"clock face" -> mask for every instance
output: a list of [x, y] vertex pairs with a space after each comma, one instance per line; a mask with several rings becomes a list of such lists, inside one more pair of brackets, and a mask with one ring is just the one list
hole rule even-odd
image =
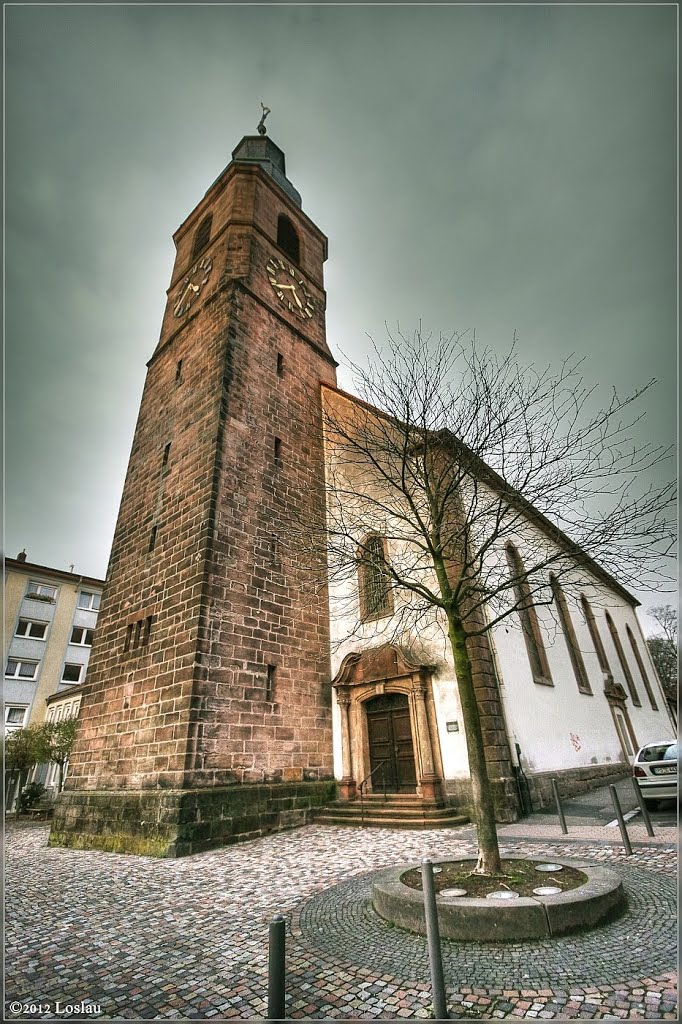
[[195, 264], [184, 279], [180, 287], [179, 296], [174, 306], [173, 312], [176, 317], [181, 317], [188, 311], [193, 302], [198, 296], [209, 277], [212, 269], [212, 261], [210, 257], [204, 257]]
[[315, 310], [311, 297], [307, 290], [303, 281], [295, 269], [278, 258], [273, 257], [268, 260], [266, 269], [270, 283], [281, 302], [293, 313], [303, 320], [311, 318], [314, 314]]

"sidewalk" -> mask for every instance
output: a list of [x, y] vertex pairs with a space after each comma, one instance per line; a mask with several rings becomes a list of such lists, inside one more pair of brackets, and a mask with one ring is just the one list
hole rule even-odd
[[[512, 824], [498, 826], [499, 838], [521, 838], [531, 840], [560, 840], [564, 842], [598, 842], [622, 847], [623, 843], [609, 789], [608, 785], [573, 798], [560, 799], [568, 831], [565, 835], [561, 829], [555, 805]], [[629, 776], [619, 781], [615, 787], [626, 825], [628, 836], [632, 845], [663, 846], [677, 843], [677, 825], [674, 805], [672, 801], [667, 804], [669, 810], [663, 814], [652, 814], [654, 837], [648, 835]]]
[[[82, 1008], [78, 1019], [264, 1019], [268, 972], [268, 927], [274, 913], [287, 918], [287, 1017], [302, 1019], [428, 1019], [431, 991], [426, 938], [386, 924], [372, 908], [372, 880], [377, 869], [436, 856], [475, 859], [477, 849], [474, 826], [418, 831], [311, 825], [187, 858], [168, 860], [48, 847], [48, 823], [7, 822], [6, 1017], [14, 1020], [74, 1018], [73, 1006]], [[631, 825], [633, 854], [626, 857], [618, 828], [608, 827], [608, 789], [566, 802], [569, 835], [562, 835], [555, 814], [538, 814], [498, 830], [504, 852], [545, 859], [577, 857], [613, 866], [620, 874], [629, 900], [626, 914], [589, 932], [511, 943], [442, 943], [443, 965], [451, 1016], [456, 1019], [524, 1019], [677, 1020], [676, 975], [676, 832], [672, 814], [656, 815], [672, 822], [650, 839], [641, 824]]]

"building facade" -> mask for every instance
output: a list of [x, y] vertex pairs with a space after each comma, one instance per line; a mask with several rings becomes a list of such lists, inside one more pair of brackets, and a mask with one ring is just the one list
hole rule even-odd
[[83, 683], [87, 670], [99, 612], [103, 584], [102, 580], [27, 562], [23, 551], [17, 558], [5, 559], [4, 649], [5, 653], [4, 680], [5, 733], [45, 721], [47, 698]]
[[[367, 778], [366, 791], [379, 790], [387, 780], [389, 791], [414, 794], [427, 805], [453, 802], [463, 808], [470, 805], [470, 770], [460, 694], [445, 614], [393, 581], [406, 577], [402, 564], [425, 591], [438, 595], [439, 585], [430, 558], [421, 564], [413, 552], [425, 543], [401, 489], [408, 430], [392, 427], [390, 419], [341, 390], [323, 385], [328, 489], [327, 525], [332, 563], [340, 566], [330, 585], [330, 626], [334, 704], [335, 771], [342, 798], [355, 799], [359, 783]], [[486, 552], [476, 577], [489, 584], [515, 576], [522, 580], [528, 566], [542, 562], [547, 568], [531, 577], [534, 596], [515, 594], [518, 608], [468, 642], [487, 764], [494, 791], [498, 820], [513, 820], [528, 802], [535, 808], [552, 803], [551, 778], [558, 778], [564, 795], [609, 782], [626, 772], [641, 744], [675, 736], [674, 724], [636, 615], [637, 600], [597, 563], [573, 550], [567, 537], [560, 544], [556, 529], [536, 511], [518, 516], [514, 530], [500, 530], [493, 543], [484, 530], [480, 548]], [[475, 492], [464, 501], [473, 517], [482, 509], [492, 516], [499, 510], [491, 478], [477, 477]], [[354, 572], [342, 554], [347, 536], [364, 552]], [[508, 505], [508, 488], [503, 488], [502, 508]], [[377, 468], [364, 452], [376, 453]]]
[[[326, 343], [323, 267], [327, 254], [326, 238], [302, 210], [300, 195], [285, 176], [284, 154], [263, 135], [242, 138], [228, 165], [174, 235], [176, 253], [158, 345], [150, 360], [109, 565], [96, 643], [82, 699], [79, 734], [70, 761], [69, 779], [55, 811], [51, 844], [177, 856], [303, 822], [337, 794], [352, 802], [359, 784], [380, 760], [392, 759], [392, 786], [430, 805], [467, 801], [468, 773], [455, 670], [442, 650], [385, 644], [377, 637], [375, 608], [360, 639], [343, 641], [344, 622], [338, 593], [328, 590], [323, 552], [312, 584], [296, 525], [326, 521], [328, 461], [321, 428], [323, 395], [336, 393], [335, 362]], [[624, 769], [632, 746], [671, 727], [634, 613], [632, 598], [600, 576], [610, 602], [603, 656], [592, 646], [589, 618], [576, 625], [587, 674], [575, 683], [575, 656], [560, 637], [549, 654], [551, 679], [542, 691], [530, 671], [525, 629], [514, 640], [498, 631], [474, 644], [474, 680], [484, 709], [484, 729], [500, 818], [518, 815], [521, 773], [534, 778], [536, 799], [542, 800], [545, 774], [564, 770], [576, 784], [592, 784]], [[653, 695], [651, 705], [635, 701], [628, 676], [630, 652], [619, 651], [616, 635], [627, 645], [633, 637]]]

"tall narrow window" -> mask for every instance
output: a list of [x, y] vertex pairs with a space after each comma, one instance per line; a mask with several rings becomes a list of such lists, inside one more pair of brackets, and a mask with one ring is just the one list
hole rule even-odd
[[608, 675], [612, 675], [607, 657], [601, 639], [595, 617], [591, 607], [586, 597], [582, 594], [581, 599], [582, 608], [599, 663], [602, 672]]
[[281, 439], [275, 436], [274, 441], [274, 454], [275, 464], [280, 467], [282, 460], [282, 456], [281, 452], [282, 444]]
[[266, 686], [266, 701], [271, 702], [274, 700], [276, 673], [276, 666], [271, 664], [267, 665]]
[[210, 237], [212, 222], [212, 215], [208, 214], [201, 222], [194, 237], [191, 259], [192, 261], [205, 249], [208, 244]]
[[506, 549], [507, 562], [512, 575], [512, 584], [517, 604], [517, 611], [521, 624], [534, 682], [543, 685], [553, 685], [551, 674], [542, 638], [536, 611], [534, 607], [522, 560], [513, 545], [509, 544]]
[[284, 361], [282, 353], [277, 353], [277, 376], [281, 378], [284, 376]]
[[144, 621], [144, 631], [143, 635], [142, 642], [144, 646], [148, 645], [150, 638], [153, 619], [152, 615], [146, 617]]
[[651, 687], [649, 679], [634, 636], [629, 626], [630, 625], [626, 625], [626, 630], [639, 670], [644, 685], [653, 710], [657, 711], [658, 707]]
[[393, 610], [390, 577], [386, 562], [386, 539], [378, 534], [372, 534], [365, 539], [359, 551], [359, 589], [361, 618], [366, 620], [378, 618], [391, 614]]
[[566, 599], [562, 589], [554, 576], [550, 575], [550, 582], [563, 632], [565, 637], [571, 662], [576, 679], [579, 691], [586, 694], [593, 694], [589, 681], [581, 653], [578, 644]]
[[129, 651], [131, 647], [133, 632], [133, 624], [129, 624], [126, 629], [126, 634], [124, 644], [124, 651]]
[[171, 445], [170, 441], [164, 447], [162, 459], [162, 470], [165, 471], [168, 467]]
[[282, 214], [278, 216], [277, 233], [277, 244], [295, 263], [299, 263], [300, 253], [300, 247], [298, 235], [292, 222], [286, 215]]
[[151, 528], [148, 549], [149, 553], [153, 552], [156, 544], [156, 541], [158, 528], [157, 524]]
[[183, 359], [179, 359], [176, 365], [176, 373], [175, 378], [176, 384], [180, 382], [182, 378], [182, 371]]
[[615, 647], [622, 670], [632, 699], [633, 705], [637, 706], [641, 706], [641, 701], [638, 695], [631, 672], [624, 653], [616, 627], [609, 613], [607, 611], [606, 619], [613, 643]]

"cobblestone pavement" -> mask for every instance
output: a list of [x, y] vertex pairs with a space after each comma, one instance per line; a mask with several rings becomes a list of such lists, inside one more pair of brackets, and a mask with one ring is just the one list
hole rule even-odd
[[[364, 830], [313, 825], [179, 861], [47, 848], [47, 825], [10, 823], [7, 844], [6, 1016], [10, 1019], [74, 1018], [129, 1019], [222, 1019], [263, 1018], [266, 1012], [268, 922], [278, 911], [287, 915], [287, 1016], [302, 1019], [404, 1019], [429, 1017], [430, 992], [425, 939], [387, 926], [374, 914], [368, 896], [372, 871], [429, 855], [470, 855], [476, 850], [471, 829], [413, 832], [380, 829]], [[628, 892], [631, 907], [621, 919], [584, 935], [509, 944], [442, 943], [450, 1014], [455, 1019], [583, 1018], [677, 1020], [675, 922], [676, 916], [675, 845], [638, 844], [632, 857], [625, 857], [617, 842], [518, 839], [501, 828], [501, 842], [508, 852], [580, 857], [617, 866]], [[17, 1010], [11, 1003], [34, 1004], [35, 1009]]]

